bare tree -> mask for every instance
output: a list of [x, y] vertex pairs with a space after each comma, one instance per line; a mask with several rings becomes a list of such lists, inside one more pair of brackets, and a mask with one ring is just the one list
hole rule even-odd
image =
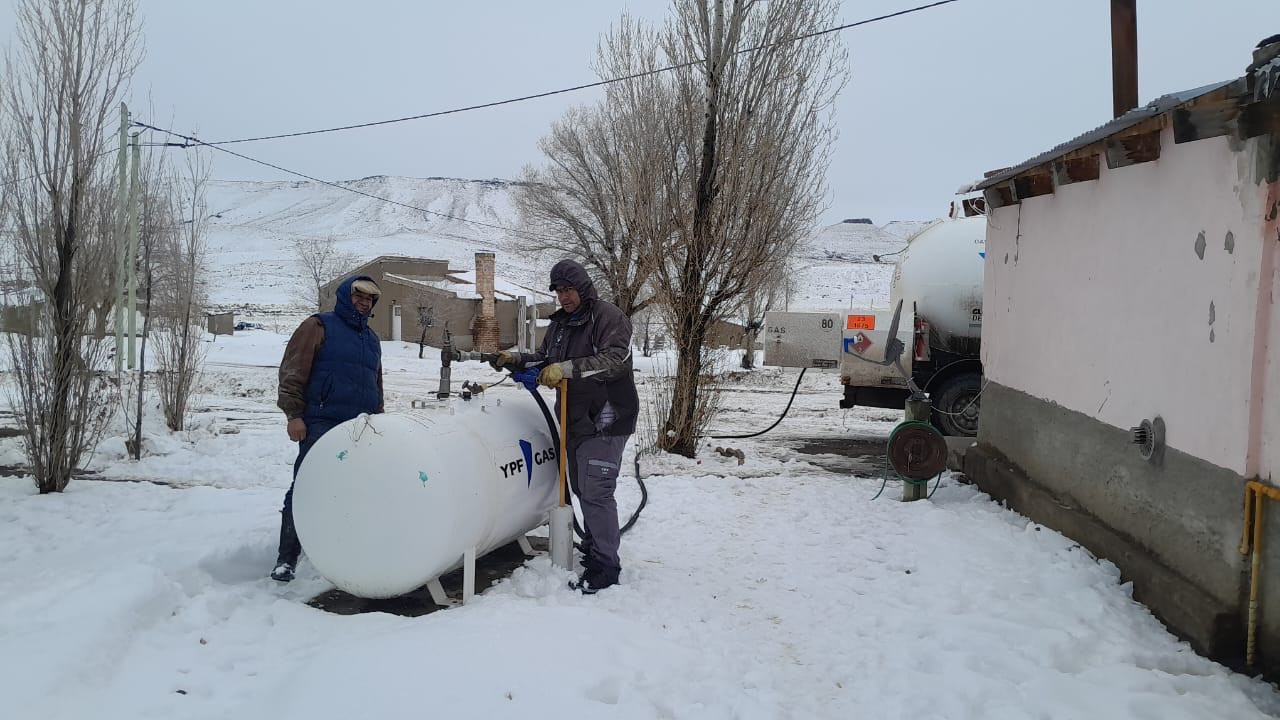
[[0, 140], [3, 144], [0, 178], [7, 186], [3, 225], [12, 228], [21, 272], [39, 296], [31, 335], [9, 334], [16, 389], [14, 398], [23, 426], [24, 448], [40, 492], [63, 491], [84, 455], [92, 449], [113, 406], [114, 396], [101, 365], [107, 350], [105, 342], [87, 334], [92, 303], [100, 285], [110, 280], [94, 262], [96, 247], [110, 241], [110, 234], [94, 226], [93, 193], [110, 186], [112, 161], [105, 158], [107, 127], [141, 56], [140, 20], [135, 0], [22, 0], [18, 5], [15, 44], [7, 51], [0, 117]]
[[[544, 168], [526, 168], [522, 184], [517, 186], [515, 201], [524, 223], [535, 233], [515, 240], [524, 249], [569, 254], [582, 260], [604, 286], [610, 300], [631, 317], [655, 301], [647, 285], [651, 272], [642, 246], [666, 238], [673, 228], [664, 193], [668, 188], [660, 176], [670, 145], [662, 142], [660, 103], [672, 100], [672, 94], [662, 92], [662, 81], [651, 75], [609, 85], [605, 101], [591, 107], [570, 109], [552, 128], [551, 133], [539, 143], [548, 163]], [[598, 50], [597, 72], [603, 77], [633, 76], [658, 68], [658, 35], [624, 15], [619, 27], [607, 37]]]
[[[93, 336], [98, 339], [107, 337], [108, 324], [118, 301], [115, 290], [115, 283], [118, 272], [115, 242], [92, 242], [82, 249], [86, 256], [85, 266], [96, 268], [100, 282], [89, 285], [86, 299], [93, 312]], [[119, 211], [118, 193], [115, 186], [96, 184], [90, 204], [93, 230], [92, 236], [96, 238], [112, 238], [118, 231], [116, 227]]]
[[776, 276], [764, 284], [749, 291], [740, 306], [742, 310], [737, 314], [743, 319], [742, 356], [740, 365], [744, 369], [753, 369], [755, 365], [756, 342], [763, 327], [765, 313], [784, 304], [789, 285], [788, 279], [789, 271], [785, 268], [780, 270]]
[[302, 288], [301, 293], [309, 303], [313, 303], [317, 311], [322, 310], [322, 287], [340, 274], [350, 270], [356, 263], [355, 257], [339, 248], [334, 237], [298, 236], [291, 241], [294, 260], [302, 275]]
[[416, 315], [420, 333], [418, 358], [423, 360], [426, 347], [428, 333], [430, 328], [434, 327], [436, 319], [436, 302], [437, 298], [422, 288], [414, 292], [413, 299], [417, 311]]
[[831, 105], [846, 78], [845, 54], [835, 34], [805, 37], [834, 23], [838, 4], [830, 0], [674, 0], [675, 17], [662, 38], [669, 63], [678, 67], [668, 75], [676, 100], [665, 115], [672, 145], [665, 197], [673, 198], [674, 231], [666, 241], [646, 246], [656, 291], [663, 298], [679, 356], [671, 408], [659, 439], [665, 450], [692, 455], [698, 434], [700, 380], [704, 372], [703, 344], [715, 321], [726, 318], [747, 294], [781, 272], [801, 237], [811, 230], [823, 203], [825, 173], [834, 130], [830, 118]]
[[208, 162], [197, 150], [188, 154], [185, 171], [170, 175], [168, 216], [171, 220], [170, 231], [161, 235], [157, 290], [160, 298], [156, 339], [157, 387], [167, 427], [174, 432], [184, 429], [189, 403], [194, 393], [204, 359], [204, 310], [206, 298], [205, 273], [207, 222], [208, 216], [205, 195], [209, 172]]

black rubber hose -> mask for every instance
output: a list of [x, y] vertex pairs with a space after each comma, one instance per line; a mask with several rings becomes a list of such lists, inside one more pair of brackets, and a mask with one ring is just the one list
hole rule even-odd
[[640, 490], [641, 494], [641, 500], [631, 518], [620, 529], [619, 533], [620, 535], [626, 532], [634, 525], [638, 518], [642, 509], [647, 505], [648, 494], [646, 485], [641, 478], [640, 471], [640, 454], [638, 449], [634, 457], [634, 463], [635, 479]]
[[793, 402], [804, 375], [807, 368], [802, 368], [786, 407], [782, 413], [776, 421], [768, 427], [763, 430], [754, 433], [742, 435], [713, 435], [705, 436], [714, 439], [744, 439], [756, 437], [765, 434], [777, 426], [786, 416]]
[[[647, 503], [648, 494], [646, 486], [639, 474], [639, 459], [638, 453], [635, 460], [636, 480], [641, 492], [641, 501], [629, 519], [619, 530], [620, 535], [628, 531], [635, 523]], [[560, 437], [558, 427], [553, 415], [539, 392], [535, 389], [530, 391], [534, 397], [547, 423], [549, 430], [558, 453], [560, 446]], [[574, 520], [574, 529], [579, 538], [585, 537], [575, 513]], [[567, 473], [567, 457], [565, 460]]]

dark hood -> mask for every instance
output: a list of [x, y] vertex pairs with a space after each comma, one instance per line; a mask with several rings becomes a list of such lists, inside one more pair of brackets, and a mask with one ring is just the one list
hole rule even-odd
[[[339, 318], [356, 329], [362, 329], [368, 326], [368, 317], [361, 315], [354, 305], [351, 299], [351, 287], [357, 280], [365, 280], [374, 281], [370, 276], [352, 276], [343, 282], [336, 291], [336, 300], [334, 312]], [[373, 307], [375, 308], [379, 297], [374, 297]]]
[[598, 295], [591, 279], [585, 268], [575, 260], [565, 259], [557, 263], [552, 269], [550, 275], [550, 288], [553, 292], [557, 286], [563, 285], [575, 288], [583, 302], [598, 300]]

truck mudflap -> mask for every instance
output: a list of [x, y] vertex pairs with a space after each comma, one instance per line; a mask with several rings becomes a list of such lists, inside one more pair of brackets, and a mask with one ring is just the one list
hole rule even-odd
[[[847, 386], [906, 389], [912, 368], [914, 314], [910, 308], [903, 308], [895, 326], [895, 310], [887, 309], [882, 310], [870, 309], [849, 312], [844, 315], [844, 324], [841, 346], [841, 383]], [[896, 333], [897, 339], [905, 344], [906, 350], [900, 354], [900, 361], [905, 375], [892, 364], [886, 364], [886, 352], [891, 336]]]

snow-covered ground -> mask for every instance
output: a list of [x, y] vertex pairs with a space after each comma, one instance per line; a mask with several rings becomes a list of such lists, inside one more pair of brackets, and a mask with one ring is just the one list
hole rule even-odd
[[[885, 484], [879, 450], [899, 415], [886, 410], [839, 410], [835, 375], [807, 373], [785, 421], [754, 440], [708, 440], [695, 459], [643, 454], [641, 470], [651, 494], [644, 514], [624, 540], [622, 585], [588, 598], [566, 588], [569, 574], [536, 557], [464, 607], [413, 618], [377, 613], [341, 617], [310, 607], [305, 601], [333, 588], [304, 558], [297, 581], [283, 586], [265, 578], [274, 560], [280, 506], [295, 455], [275, 403], [276, 363], [299, 316], [289, 242], [298, 237], [334, 237], [342, 249], [365, 260], [385, 253], [440, 258], [467, 269], [476, 250], [495, 250], [502, 281], [539, 287], [546, 263], [511, 250], [500, 227], [518, 227], [507, 182], [373, 177], [348, 183], [359, 190], [462, 219], [426, 214], [310, 183], [212, 183], [209, 203], [212, 299], [269, 328], [214, 339], [188, 430], [168, 433], [151, 397], [144, 415], [146, 456], [135, 462], [125, 452], [126, 417], [116, 417], [88, 465], [94, 479], [75, 480], [64, 494], [38, 496], [28, 477], [0, 476], [0, 718], [244, 718], [558, 718], [1018, 718], [1245, 718], [1280, 716], [1280, 696], [1273, 688], [1197, 656], [1133, 600], [1114, 567], [1061, 536], [1000, 507], [973, 487], [947, 475], [930, 500], [903, 504], [896, 483]], [[886, 302], [892, 264], [871, 257], [892, 253], [927, 222], [849, 223], [823, 228], [797, 252], [792, 310], [832, 310]], [[797, 375], [774, 367], [738, 372], [729, 353], [720, 358], [720, 409], [711, 434], [743, 434], [769, 426], [787, 403]], [[389, 341], [383, 345], [389, 411], [432, 397], [438, 382], [438, 351]], [[650, 396], [674, 363], [662, 354], [636, 362], [642, 395]], [[11, 474], [25, 462], [17, 439], [0, 439], [0, 467]], [[497, 379], [485, 365], [453, 367], [453, 383]], [[640, 496], [628, 473], [617, 494], [628, 517]], [[654, 419], [645, 411], [629, 452], [652, 440]], [[488, 392], [513, 402], [530, 402], [524, 390], [503, 385]], [[713, 452], [721, 444], [744, 451], [744, 463]]]
[[[569, 575], [537, 557], [463, 607], [411, 619], [378, 613], [342, 617], [309, 607], [304, 601], [332, 587], [304, 560], [297, 581], [283, 586], [265, 578], [275, 555], [279, 503], [289, 482], [293, 451], [274, 403], [275, 368], [287, 335], [255, 330], [209, 342], [209, 362], [191, 430], [169, 435], [150, 409], [145, 459], [125, 459], [122, 419], [111, 427], [91, 465], [101, 479], [74, 481], [63, 495], [37, 496], [28, 478], [0, 478], [0, 718], [240, 718], [651, 718], [1244, 719], [1280, 714], [1280, 696], [1269, 686], [1195, 655], [1134, 600], [1115, 569], [1065, 538], [1004, 509], [974, 488], [947, 476], [930, 500], [902, 504], [893, 485], [873, 501], [882, 480], [828, 469], [836, 459], [796, 452], [806, 438], [884, 437], [895, 420], [891, 411], [834, 409], [840, 394], [832, 374], [807, 374], [790, 414], [775, 431], [756, 439], [727, 441], [745, 452], [745, 463], [704, 450], [696, 459], [644, 456], [642, 468], [651, 495], [645, 512], [622, 544], [623, 584], [587, 598], [566, 588]], [[768, 426], [784, 406], [796, 377], [791, 371], [764, 369], [727, 376], [716, 433], [748, 432]], [[418, 361], [416, 345], [384, 342], [389, 411], [428, 396], [438, 381], [438, 353]], [[454, 366], [453, 381], [495, 379], [486, 365]], [[621, 510], [629, 514], [639, 494], [628, 476], [618, 490]], [[639, 362], [644, 392], [669, 357]], [[20, 462], [15, 440], [0, 441], [0, 463]], [[502, 385], [489, 391], [524, 403], [523, 390]]]

